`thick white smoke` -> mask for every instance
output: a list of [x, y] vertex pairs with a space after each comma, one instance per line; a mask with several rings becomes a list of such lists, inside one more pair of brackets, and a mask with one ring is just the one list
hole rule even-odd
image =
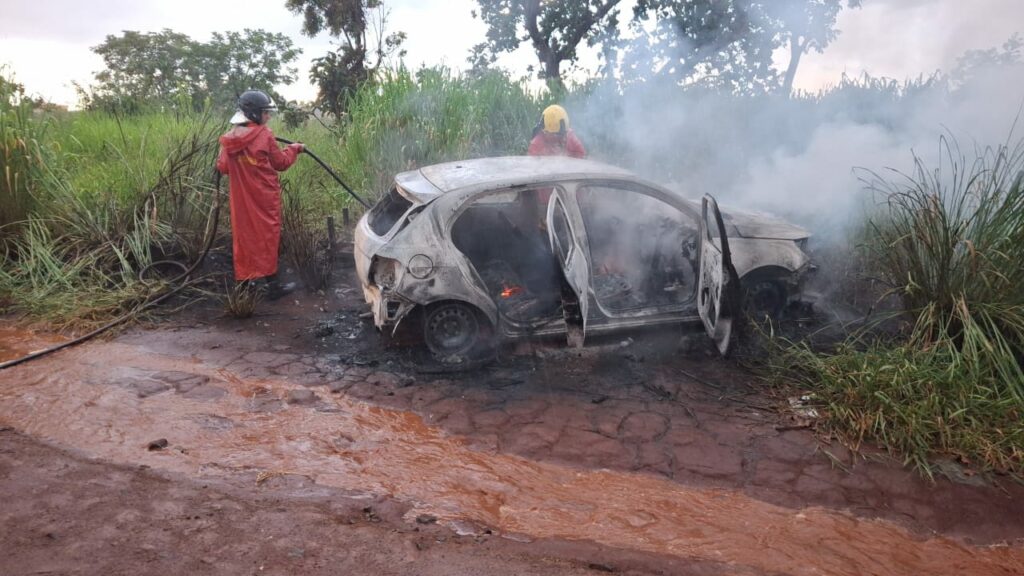
[[923, 80], [900, 83], [870, 79], [852, 80], [816, 97], [787, 98], [775, 96], [735, 97], [651, 82], [622, 89], [614, 87], [597, 88], [586, 97], [568, 103], [573, 122], [593, 157], [628, 167], [653, 180], [662, 182], [694, 198], [709, 191], [724, 203], [738, 209], [771, 213], [809, 227], [820, 238], [841, 241], [850, 224], [858, 220], [863, 204], [871, 200], [861, 179], [869, 171], [898, 178], [894, 171], [910, 173], [915, 154], [932, 167], [940, 163], [939, 137], [952, 136], [970, 157], [975, 147], [996, 146], [1024, 136], [1023, 127], [1010, 134], [1024, 103], [1024, 65], [1015, 64], [974, 71], [968, 83], [951, 88], [945, 80]]

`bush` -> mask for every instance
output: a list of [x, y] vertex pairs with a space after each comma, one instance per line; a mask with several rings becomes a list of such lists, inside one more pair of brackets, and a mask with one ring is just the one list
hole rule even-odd
[[867, 439], [879, 443], [930, 475], [929, 457], [948, 454], [979, 468], [1024, 475], [1024, 268], [1020, 264], [1024, 259], [1024, 143], [981, 151], [970, 161], [952, 141], [943, 139], [946, 163], [934, 171], [917, 159], [914, 173], [887, 180], [873, 174], [868, 183], [882, 201], [880, 212], [869, 221], [865, 258], [869, 265], [902, 300], [908, 329], [896, 338], [869, 340], [867, 333], [857, 335], [831, 354], [817, 354], [804, 344], [779, 348], [769, 364], [775, 375], [790, 378], [819, 393], [827, 407], [827, 426], [856, 446]]

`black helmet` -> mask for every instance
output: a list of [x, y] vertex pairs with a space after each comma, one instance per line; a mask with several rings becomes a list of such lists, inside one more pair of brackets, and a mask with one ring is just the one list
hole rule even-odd
[[[262, 112], [268, 110], [276, 110], [276, 106], [272, 100], [265, 92], [257, 90], [249, 90], [241, 94], [238, 99], [237, 106], [243, 118], [258, 124], [262, 123]], [[236, 113], [232, 119], [232, 123], [240, 123], [244, 120]]]

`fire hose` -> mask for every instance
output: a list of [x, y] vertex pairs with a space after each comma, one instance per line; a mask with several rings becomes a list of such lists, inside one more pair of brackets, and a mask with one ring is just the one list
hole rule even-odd
[[[217, 231], [221, 204], [220, 183], [221, 176], [220, 172], [215, 170], [214, 182], [215, 188], [214, 203], [208, 216], [207, 225], [208, 235], [203, 249], [195, 261], [169, 283], [170, 288], [164, 292], [148, 298], [123, 315], [86, 334], [65, 342], [26, 355], [16, 359], [0, 363], [0, 371], [84, 342], [134, 317], [144, 311], [166, 300], [186, 287], [190, 285], [190, 277], [202, 263], [212, 247]], [[162, 262], [155, 262], [140, 270], [140, 276], [147, 268]]]
[[[157, 264], [170, 263], [176, 264], [184, 268], [183, 272], [169, 283], [170, 289], [145, 300], [123, 315], [88, 333], [70, 340], [26, 355], [12, 360], [0, 363], [0, 371], [84, 342], [101, 334], [112, 328], [121, 324], [150, 308], [166, 300], [189, 285], [191, 276], [204, 260], [212, 247], [217, 232], [221, 203], [220, 184], [221, 172], [214, 170], [215, 200], [208, 217], [207, 226], [209, 233], [202, 251], [194, 262], [186, 268], [182, 265], [172, 261], [153, 262], [140, 271], [140, 279], [147, 269]], [[307, 154], [329, 173], [349, 194], [365, 208], [369, 209], [370, 205], [353, 191], [330, 167], [311, 151], [304, 147], [303, 152]], [[285, 144], [291, 144], [295, 142], [275, 136], [276, 140]]]
[[[366, 209], [370, 209], [372, 207], [353, 191], [329, 166], [311, 151], [307, 148], [304, 147], [302, 152], [309, 155], [314, 160], [323, 168], [357, 201]], [[275, 137], [276, 141], [286, 144], [292, 144], [295, 142], [279, 137]]]

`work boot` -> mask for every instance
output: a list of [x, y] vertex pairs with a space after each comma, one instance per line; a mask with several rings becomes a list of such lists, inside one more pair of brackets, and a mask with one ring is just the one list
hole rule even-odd
[[296, 283], [292, 282], [285, 283], [281, 283], [278, 279], [277, 275], [265, 277], [266, 296], [268, 300], [275, 301], [293, 292], [297, 288]]

